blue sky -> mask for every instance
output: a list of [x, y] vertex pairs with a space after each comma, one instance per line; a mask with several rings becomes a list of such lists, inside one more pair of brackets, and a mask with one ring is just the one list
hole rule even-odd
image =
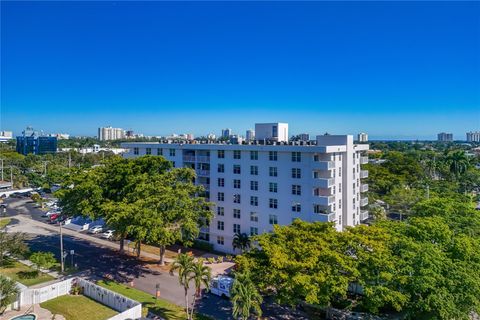
[[242, 134], [256, 122], [290, 122], [290, 133], [356, 133], [364, 131], [377, 138], [432, 138], [439, 131], [453, 132], [458, 139], [464, 138], [466, 130], [480, 130], [480, 3], [476, 2], [291, 2], [193, 2], [1, 2], [1, 130], [13, 130], [17, 135], [27, 124], [49, 132], [65, 132], [75, 135], [95, 135], [97, 126], [112, 125], [151, 135], [190, 132], [200, 135], [213, 132], [218, 134], [224, 126]]

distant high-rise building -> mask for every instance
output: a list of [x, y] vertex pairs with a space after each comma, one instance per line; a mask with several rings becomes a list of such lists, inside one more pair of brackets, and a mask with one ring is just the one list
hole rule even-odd
[[114, 128], [110, 126], [111, 127], [102, 127], [98, 128], [98, 139], [102, 141], [109, 140], [115, 140], [124, 139], [125, 137], [125, 131], [121, 128]]
[[194, 135], [190, 133], [189, 134], [185, 134], [185, 135], [186, 140], [190, 140], [188, 141], [194, 140]]
[[251, 141], [255, 139], [255, 131], [251, 129], [250, 129], [246, 131], [246, 139], [247, 141]]
[[358, 136], [358, 142], [368, 142], [368, 134], [366, 133], [359, 133]]
[[480, 131], [476, 131], [474, 132], [467, 132], [466, 134], [466, 138], [468, 142], [480, 142]]
[[437, 134], [437, 140], [443, 142], [449, 142], [453, 141], [453, 135], [452, 133], [448, 133], [442, 132]]
[[42, 133], [34, 130], [30, 127], [28, 127], [22, 132], [22, 136], [16, 136], [17, 140], [16, 151], [24, 155], [31, 154], [39, 155], [51, 153], [56, 153], [57, 149], [57, 136], [49, 136]]
[[222, 132], [222, 136], [223, 138], [227, 138], [231, 136], [232, 134], [232, 130], [228, 128], [227, 129], [223, 129]]
[[11, 131], [0, 131], [0, 142], [6, 142], [12, 139], [13, 139], [13, 132]]
[[256, 140], [262, 140], [280, 142], [288, 142], [288, 123], [255, 123], [255, 130]]
[[210, 140], [215, 140], [216, 139], [216, 135], [212, 133], [211, 133], [207, 135], [207, 138]]
[[299, 141], [309, 141], [310, 139], [310, 137], [308, 133], [301, 133], [303, 134], [299, 134], [298, 137]]

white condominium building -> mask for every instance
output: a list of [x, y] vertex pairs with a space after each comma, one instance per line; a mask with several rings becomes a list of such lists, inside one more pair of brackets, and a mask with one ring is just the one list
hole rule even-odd
[[468, 132], [466, 133], [466, 137], [468, 142], [480, 142], [480, 131], [475, 131], [477, 132]]
[[98, 129], [98, 139], [102, 141], [103, 140], [113, 140], [124, 139], [125, 137], [125, 131], [121, 128], [105, 127], [101, 127], [99, 128]]
[[444, 142], [452, 142], [453, 140], [453, 135], [452, 133], [448, 133], [442, 132], [437, 134], [437, 141]]
[[366, 133], [359, 133], [357, 139], [358, 137], [358, 142], [362, 143], [367, 142], [368, 142], [368, 134]]
[[255, 126], [255, 139], [261, 141], [289, 142], [288, 129], [288, 123], [256, 123]]
[[176, 167], [189, 167], [195, 169], [197, 176], [196, 183], [204, 186], [208, 200], [215, 203], [215, 216], [208, 226], [203, 228], [199, 239], [210, 242], [217, 251], [235, 253], [232, 244], [235, 233], [245, 233], [253, 235], [272, 231], [274, 224], [287, 225], [297, 218], [307, 221], [333, 222], [337, 230], [342, 230], [347, 226], [353, 226], [368, 218], [368, 213], [365, 209], [368, 199], [365, 194], [369, 185], [362, 183], [362, 179], [368, 177], [368, 172], [361, 169], [360, 165], [368, 162], [368, 158], [363, 154], [368, 150], [368, 144], [354, 144], [352, 135], [335, 136], [326, 134], [307, 144], [302, 142], [281, 143], [273, 142], [265, 144], [261, 141], [241, 144], [188, 144], [160, 143], [123, 143], [121, 146], [130, 150], [123, 157], [137, 157], [145, 155], [162, 155]]

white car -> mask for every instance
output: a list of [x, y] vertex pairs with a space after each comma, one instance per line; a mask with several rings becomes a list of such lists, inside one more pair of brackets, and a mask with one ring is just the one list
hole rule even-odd
[[99, 225], [95, 226], [94, 226], [89, 229], [88, 233], [95, 234], [99, 233], [103, 231], [103, 227]]
[[211, 293], [221, 297], [224, 296], [230, 298], [230, 291], [233, 284], [234, 279], [230, 277], [226, 276], [216, 276], [218, 277], [214, 277], [211, 281], [210, 290]]
[[51, 211], [50, 211], [45, 214], [46, 216], [50, 216], [55, 214], [59, 214], [62, 212], [57, 210], [53, 210]]
[[103, 233], [101, 237], [107, 239], [112, 239], [114, 235], [114, 230], [107, 230], [107, 231]]

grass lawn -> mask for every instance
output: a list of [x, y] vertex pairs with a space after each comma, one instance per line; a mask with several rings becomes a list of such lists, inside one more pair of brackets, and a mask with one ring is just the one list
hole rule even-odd
[[4, 261], [4, 265], [0, 269], [0, 273], [6, 276], [27, 286], [30, 286], [49, 281], [56, 279], [47, 274], [39, 273], [38, 276], [31, 278], [23, 278], [25, 279], [20, 278], [22, 274], [26, 274], [34, 272], [35, 270], [34, 268], [27, 266], [19, 262], [12, 259], [6, 258]]
[[4, 228], [6, 226], [10, 223], [11, 219], [9, 218], [4, 218], [0, 219], [0, 229]]
[[63, 315], [68, 320], [102, 320], [107, 319], [119, 313], [118, 312], [91, 299], [85, 296], [81, 295], [76, 296], [72, 295], [64, 295], [40, 304], [41, 307], [47, 309], [53, 313]]

